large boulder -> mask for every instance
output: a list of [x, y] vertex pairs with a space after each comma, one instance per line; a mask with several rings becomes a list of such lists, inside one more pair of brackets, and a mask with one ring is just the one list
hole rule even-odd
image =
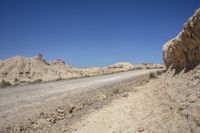
[[192, 69], [196, 66], [200, 64], [200, 9], [198, 9], [192, 17], [184, 24], [183, 29], [175, 38], [167, 42], [163, 47], [163, 59], [165, 64], [167, 68], [171, 68], [176, 70], [176, 72], [179, 72], [184, 69], [187, 71]]

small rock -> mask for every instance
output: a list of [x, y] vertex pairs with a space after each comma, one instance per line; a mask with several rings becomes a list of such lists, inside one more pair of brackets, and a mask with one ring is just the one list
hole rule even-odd
[[138, 132], [143, 132], [144, 130], [144, 128], [140, 128], [139, 127]]
[[20, 127], [20, 131], [23, 131], [24, 130], [24, 126], [22, 124]]
[[57, 120], [55, 119], [57, 118], [53, 118], [48, 121], [52, 124], [55, 124]]
[[126, 91], [123, 95], [123, 97], [128, 97], [129, 95]]
[[72, 104], [69, 106], [69, 113], [73, 113], [74, 110], [76, 106]]
[[48, 121], [44, 119], [40, 119], [38, 120], [37, 121], [37, 125], [40, 127], [49, 127], [50, 125], [49, 121]]
[[107, 99], [107, 96], [103, 94], [98, 96], [98, 100], [101, 100], [99, 101]]
[[43, 117], [44, 117], [44, 113], [42, 111], [39, 116], [40, 118]]
[[30, 123], [31, 125], [35, 123], [34, 121], [30, 121]]
[[56, 110], [57, 112], [61, 114], [65, 113], [65, 110], [60, 108]]
[[57, 116], [58, 121], [59, 120], [62, 120], [66, 117], [64, 116]]
[[70, 133], [72, 132], [68, 129], [64, 129], [63, 132], [64, 133]]

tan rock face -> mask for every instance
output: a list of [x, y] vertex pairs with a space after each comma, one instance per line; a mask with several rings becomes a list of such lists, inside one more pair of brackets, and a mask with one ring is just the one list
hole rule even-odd
[[200, 64], [200, 9], [198, 9], [192, 17], [185, 23], [182, 31], [173, 39], [166, 43], [163, 47], [163, 59], [167, 68], [173, 67], [171, 68], [175, 69], [178, 72], [184, 69], [187, 70], [189, 70]]
[[42, 55], [38, 55], [34, 57], [28, 57], [18, 56], [10, 58], [6, 60], [0, 62], [0, 79], [5, 79], [11, 81], [17, 80], [26, 81], [33, 81], [39, 79], [46, 80], [50, 80], [65, 77], [63, 76], [67, 77], [68, 66], [64, 64], [61, 64], [61, 62], [54, 62], [54, 64], [50, 64], [48, 63], [44, 60]]

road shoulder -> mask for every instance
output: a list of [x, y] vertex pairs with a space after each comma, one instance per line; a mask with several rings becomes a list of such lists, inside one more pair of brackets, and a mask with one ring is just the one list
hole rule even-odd
[[[28, 107], [24, 107], [19, 109], [18, 113], [12, 114], [13, 115], [8, 114], [4, 114], [5, 117], [1, 117], [1, 123], [4, 121], [5, 123], [1, 125], [1, 132], [64, 132], [68, 126], [77, 121], [80, 121], [81, 117], [86, 114], [95, 110], [100, 110], [103, 106], [108, 104], [111, 100], [117, 99], [124, 93], [132, 90], [136, 86], [140, 86], [147, 83], [147, 79], [143, 77], [136, 80], [129, 80], [110, 85], [102, 86], [99, 88], [93, 89], [89, 89], [85, 88], [84, 91], [80, 91], [77, 93], [76, 91], [72, 92], [65, 97], [53, 99], [50, 101], [45, 101], [41, 107], [40, 105], [31, 107], [27, 110], [23, 110]], [[29, 115], [33, 113], [35, 115]]]

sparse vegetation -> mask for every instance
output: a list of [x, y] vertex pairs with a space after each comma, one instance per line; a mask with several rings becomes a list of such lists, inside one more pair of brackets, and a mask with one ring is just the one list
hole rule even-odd
[[157, 77], [156, 73], [152, 72], [149, 74], [149, 78], [157, 78]]
[[147, 69], [151, 69], [148, 65], [146, 68]]
[[64, 79], [61, 78], [57, 78], [56, 81], [60, 81]]
[[160, 71], [157, 71], [157, 75], [161, 75], [166, 71], [164, 70]]
[[19, 80], [20, 79], [16, 78], [15, 77], [14, 82], [18, 82]]
[[30, 74], [30, 72], [25, 72], [26, 75]]
[[120, 88], [117, 88], [113, 90], [113, 94], [118, 94], [120, 90], [118, 89]]
[[0, 84], [0, 87], [7, 87], [12, 85], [10, 82], [3, 80], [2, 81]]
[[44, 81], [41, 79], [37, 79], [32, 82], [30, 83], [40, 83]]
[[161, 71], [157, 71], [157, 75], [161, 75], [163, 73]]
[[135, 67], [134, 70], [142, 70], [142, 67]]
[[20, 84], [29, 83], [27, 81], [21, 81], [19, 82]]

